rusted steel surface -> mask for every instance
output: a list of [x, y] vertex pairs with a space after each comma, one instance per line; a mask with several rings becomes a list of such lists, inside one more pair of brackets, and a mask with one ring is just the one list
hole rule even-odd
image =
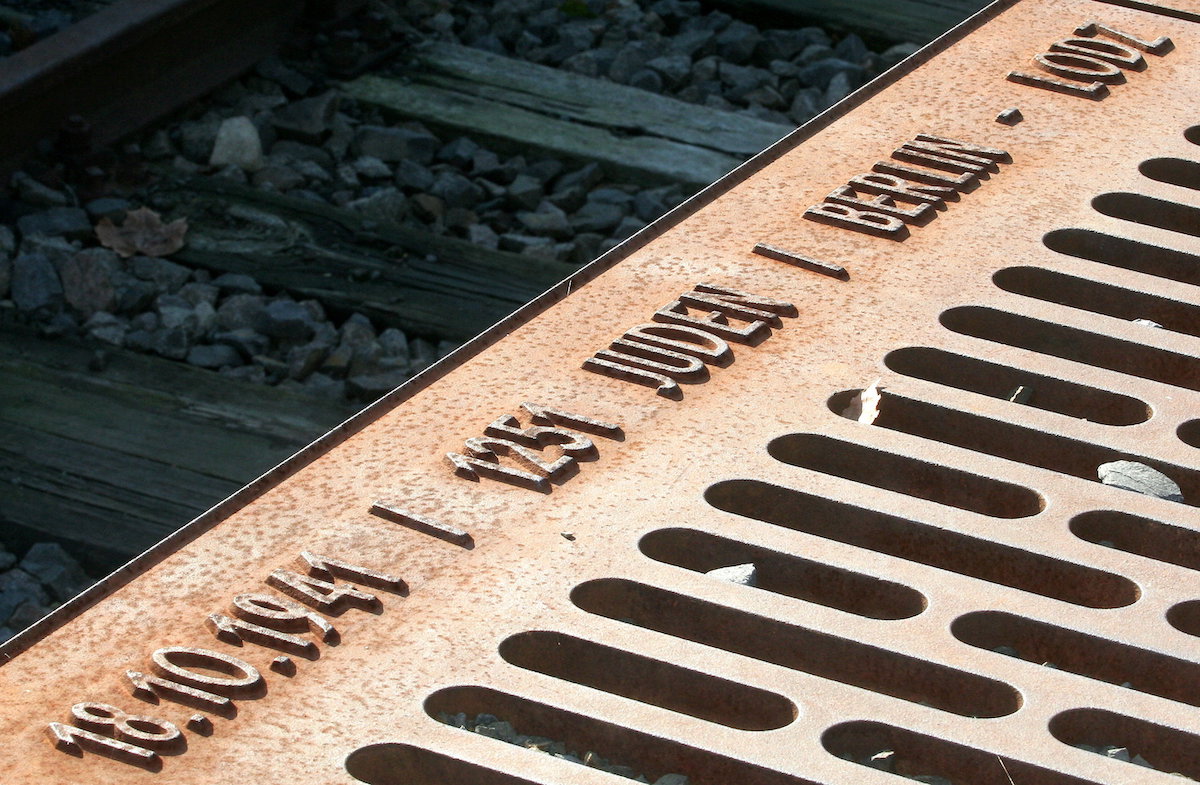
[[72, 115], [78, 115], [90, 123], [96, 144], [106, 144], [181, 106], [231, 79], [278, 46], [304, 9], [297, 0], [267, 0], [251, 3], [222, 0], [122, 0], [3, 60], [0, 77], [0, 151], [5, 151], [0, 166], [14, 166], [40, 138], [52, 137]]
[[[552, 737], [647, 774], [685, 773], [693, 783], [891, 783], [919, 773], [983, 785], [1166, 783], [1171, 771], [1200, 779], [1200, 616], [1195, 569], [1200, 568], [1200, 327], [1200, 240], [1195, 89], [1200, 66], [1200, 24], [1179, 15], [1088, 0], [1024, 0], [997, 6], [879, 84], [848, 101], [296, 458], [8, 646], [0, 677], [0, 765], [8, 782], [562, 783], [619, 783], [609, 774], [438, 722], [439, 714], [495, 714], [522, 733]], [[1122, 459], [1148, 464], [1180, 485], [1182, 503], [1099, 484], [1098, 465]], [[753, 562], [759, 588], [714, 579], [708, 570]], [[1075, 748], [1118, 744], [1159, 770]], [[840, 279], [786, 259], [790, 256], [845, 268]], [[891, 749], [895, 775], [860, 762]], [[1130, 58], [1115, 74], [1086, 51]], [[1065, 67], [1084, 68], [1109, 80], [1069, 80]], [[904, 193], [868, 209], [872, 188]], [[997, 122], [1012, 107], [1023, 120]]]

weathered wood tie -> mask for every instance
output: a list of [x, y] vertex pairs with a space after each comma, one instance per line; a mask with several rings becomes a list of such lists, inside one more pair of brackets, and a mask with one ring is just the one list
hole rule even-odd
[[348, 95], [403, 117], [522, 150], [540, 150], [573, 159], [601, 162], [612, 175], [655, 184], [670, 181], [704, 187], [734, 168], [737, 164], [792, 131], [791, 127], [730, 112], [702, 107], [649, 92], [464, 47], [441, 45], [420, 50], [406, 81], [367, 75], [345, 85]]
[[182, 363], [121, 350], [110, 350], [107, 368], [100, 373], [87, 370], [94, 350], [62, 342], [40, 340], [22, 327], [0, 326], [0, 480], [6, 524], [40, 529], [45, 535], [76, 542], [105, 554], [100, 561], [132, 557], [341, 421], [352, 411], [351, 406], [282, 389], [232, 380]]
[[[174, 259], [215, 272], [247, 273], [268, 289], [283, 289], [303, 298], [314, 298], [335, 309], [357, 311], [377, 321], [416, 334], [461, 341], [466, 340], [563, 279], [576, 268], [572, 265], [491, 249], [408, 226], [369, 221], [358, 213], [325, 204], [210, 178], [196, 178], [170, 188], [179, 196], [189, 200], [191, 212], [205, 209], [203, 202], [217, 205], [238, 204], [279, 217], [300, 230], [295, 238], [255, 252], [253, 244], [240, 241], [231, 250], [224, 249], [220, 238], [193, 237]], [[398, 259], [395, 249], [409, 252]]]

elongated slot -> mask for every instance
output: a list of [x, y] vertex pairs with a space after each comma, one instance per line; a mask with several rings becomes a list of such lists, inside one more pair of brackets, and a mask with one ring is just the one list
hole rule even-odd
[[1051, 231], [1043, 237], [1043, 242], [1050, 250], [1067, 255], [1111, 266], [1193, 285], [1200, 285], [1200, 256], [1175, 249], [1150, 244], [1092, 230], [1071, 228]]
[[1187, 389], [1200, 390], [1200, 362], [1197, 358], [1063, 325], [980, 306], [964, 306], [949, 309], [941, 314], [940, 321], [946, 328], [958, 333]]
[[571, 594], [572, 602], [585, 611], [719, 649], [904, 700], [924, 704], [962, 716], [995, 717], [1011, 714], [1020, 707], [1020, 696], [1012, 687], [996, 680], [809, 629], [623, 579], [597, 579], [577, 586]]
[[789, 724], [798, 716], [796, 705], [781, 695], [680, 667], [672, 664], [553, 631], [530, 631], [511, 636], [501, 643], [498, 651], [506, 661], [516, 666], [730, 727], [754, 731], [773, 730]]
[[1145, 402], [1132, 397], [1007, 366], [928, 347], [911, 347], [891, 351], [884, 359], [885, 365], [891, 370], [904, 375], [1008, 401], [1018, 387], [1025, 387], [1033, 393], [1022, 405], [1110, 425], [1123, 426], [1144, 422], [1150, 417], [1150, 408]]
[[1185, 130], [1184, 135], [1185, 139], [1193, 144], [1200, 145], [1200, 125], [1193, 126]]
[[1189, 635], [1200, 637], [1200, 599], [1177, 604], [1170, 609], [1167, 614], [1167, 620], [1174, 628]]
[[1156, 158], [1141, 162], [1138, 168], [1140, 173], [1151, 179], [1169, 184], [1192, 189], [1200, 190], [1200, 162], [1176, 158]]
[[1136, 762], [1166, 773], [1177, 773], [1193, 779], [1200, 779], [1200, 736], [1155, 723], [1105, 710], [1090, 708], [1080, 708], [1063, 712], [1052, 718], [1049, 724], [1050, 733], [1061, 742], [1075, 746], [1086, 745], [1099, 754], [1104, 747], [1116, 746], [1125, 748], [1129, 756], [1138, 756], [1141, 760]]
[[445, 785], [449, 783], [470, 783], [474, 785], [536, 785], [528, 780], [409, 744], [383, 743], [357, 748], [346, 758], [345, 768], [352, 777], [369, 785]]
[[879, 764], [870, 759], [882, 752], [891, 752], [884, 763], [892, 772], [907, 780], [897, 779], [897, 785], [923, 775], [943, 778], [952, 782], [981, 785], [1096, 785], [1089, 781], [1045, 769], [1028, 763], [902, 728], [878, 722], [857, 720], [838, 724], [824, 731], [821, 741], [826, 750], [835, 755], [874, 768]]
[[[875, 426], [953, 445], [978, 452], [1099, 483], [1097, 470], [1101, 464], [1121, 460], [1132, 460], [1154, 468], [1176, 482], [1183, 492], [1185, 504], [1200, 505], [1200, 471], [1010, 423], [900, 395], [884, 392], [879, 407], [879, 413], [873, 422]], [[836, 410], [843, 408], [842, 402], [860, 393], [855, 389], [833, 397], [829, 405]]]
[[642, 538], [638, 547], [649, 558], [699, 572], [704, 572], [731, 565], [752, 563], [756, 571], [756, 588], [823, 605], [870, 618], [901, 619], [915, 616], [924, 610], [926, 603], [923, 594], [905, 585], [778, 552], [692, 529], [674, 528], [654, 531]]
[[1179, 203], [1135, 193], [1118, 192], [1102, 194], [1092, 199], [1092, 207], [1097, 211], [1107, 216], [1167, 230], [1200, 237], [1200, 209]]
[[1086, 607], [1113, 608], [1132, 604], [1140, 596], [1136, 584], [1121, 576], [895, 516], [755, 480], [727, 480], [709, 487], [704, 496], [708, 502], [718, 509], [782, 527], [975, 578]]
[[1070, 522], [1070, 531], [1081, 539], [1145, 557], [1195, 570], [1200, 570], [1200, 532], [1171, 524], [1123, 512], [1104, 510], [1084, 513], [1076, 516]]
[[964, 643], [991, 651], [1004, 646], [1007, 654], [1032, 662], [1193, 706], [1200, 706], [1200, 665], [1177, 658], [1020, 616], [998, 611], [981, 611], [969, 613], [956, 619], [951, 626], [952, 634]]
[[1034, 515], [1043, 508], [1043, 501], [1038, 494], [1027, 488], [820, 434], [799, 433], [779, 437], [768, 445], [768, 453], [777, 460], [792, 465], [990, 516], [1004, 518], [1016, 518]]
[[1190, 446], [1200, 448], [1200, 419], [1191, 420], [1180, 425], [1176, 432], [1179, 439]]
[[[459, 686], [438, 690], [425, 700], [425, 710], [431, 717], [464, 713], [470, 716], [489, 714], [504, 718], [520, 734], [541, 736], [563, 741], [569, 750], [590, 751], [607, 759], [633, 768], [652, 782], [667, 773], [682, 773], [695, 785], [724, 785], [735, 782], [747, 785], [814, 785], [811, 781], [795, 777], [694, 747], [490, 688], [477, 686]], [[529, 755], [542, 754], [530, 750]]]
[[1157, 322], [1165, 329], [1200, 337], [1200, 306], [1036, 267], [1014, 267], [1001, 270], [994, 274], [993, 281], [1002, 289], [1016, 294], [1124, 320], [1147, 319]]

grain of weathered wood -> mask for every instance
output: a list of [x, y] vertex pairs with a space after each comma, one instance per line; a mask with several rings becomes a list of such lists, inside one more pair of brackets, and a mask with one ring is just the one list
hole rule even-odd
[[659, 183], [670, 181], [701, 187], [721, 177], [746, 158], [790, 132], [791, 127], [683, 102], [652, 93], [463, 47], [441, 46], [423, 50], [406, 82], [367, 75], [344, 85], [348, 94], [358, 100], [378, 106], [395, 115], [480, 138], [505, 149], [540, 150], [570, 159], [600, 162], [612, 175], [640, 182]]
[[83, 546], [89, 552], [98, 549], [109, 566], [160, 539], [239, 487], [233, 482], [193, 472], [179, 466], [164, 467], [163, 463], [127, 455], [113, 456], [112, 450], [48, 434], [39, 430], [3, 423], [7, 437], [0, 449], [0, 525], [6, 529], [5, 539], [11, 546], [14, 538], [9, 526], [21, 526], [36, 531], [43, 537], [62, 538]]
[[68, 385], [61, 371], [53, 371], [33, 365], [28, 365], [10, 377], [0, 393], [0, 408], [6, 421], [27, 425], [45, 433], [94, 445], [119, 445], [120, 452], [148, 459], [158, 459], [168, 441], [172, 442], [172, 459], [214, 477], [229, 479], [242, 475], [257, 463], [253, 452], [266, 441], [272, 447], [273, 438], [264, 440], [245, 427], [249, 424], [239, 417], [235, 406], [231, 407], [229, 419], [242, 427], [227, 429], [191, 416], [186, 400], [163, 398], [151, 389], [141, 389], [132, 385], [125, 389], [98, 389], [85, 375], [70, 376]]
[[749, 10], [788, 15], [866, 36], [894, 42], [927, 43], [989, 4], [988, 0], [839, 0], [714, 0], [713, 5], [743, 12]]
[[547, 114], [632, 135], [646, 135], [680, 142], [745, 158], [762, 150], [790, 131], [791, 127], [731, 112], [711, 109], [601, 79], [596, 79], [468, 47], [440, 45], [426, 48], [418, 55], [418, 81]]
[[95, 349], [59, 341], [45, 341], [14, 325], [0, 325], [0, 518], [0, 525], [28, 528], [94, 549], [106, 559], [132, 556], [196, 516], [348, 416], [352, 407], [286, 390], [240, 382], [173, 361], [113, 349], [105, 371], [87, 370]]
[[333, 226], [340, 227], [343, 233], [340, 239], [348, 246], [352, 243], [354, 247], [374, 243], [394, 246], [423, 256], [433, 254], [452, 267], [472, 266], [525, 279], [555, 283], [565, 276], [562, 264], [509, 252], [491, 249], [459, 238], [438, 234], [419, 228], [369, 219], [357, 212], [322, 202], [267, 191], [228, 180], [209, 178], [194, 178], [181, 185], [183, 189], [230, 197], [262, 209], [275, 210], [284, 215], [301, 217], [318, 224], [322, 231], [331, 231]]
[[[200, 179], [162, 188], [186, 200], [185, 210], [192, 218], [192, 240], [174, 259], [217, 272], [248, 273], [268, 289], [285, 289], [300, 297], [318, 299], [327, 306], [344, 311], [358, 311], [378, 321], [416, 334], [463, 341], [475, 335], [549, 288], [575, 269], [572, 265], [480, 247], [469, 242], [395, 224], [367, 221], [360, 214], [330, 205], [210, 179]], [[248, 206], [286, 221], [293, 240], [263, 242], [264, 251], [236, 237], [226, 250], [219, 240], [196, 240], [209, 231], [200, 215], [228, 213], [228, 204]]]
[[433, 127], [470, 135], [500, 149], [538, 150], [575, 161], [598, 161], [612, 176], [647, 183], [679, 182], [694, 186], [708, 185], [732, 169], [740, 162], [735, 157], [671, 141], [648, 137], [622, 137], [611, 131], [552, 117], [458, 91], [417, 84], [407, 84], [374, 76], [365, 76], [347, 85], [346, 90], [353, 98], [382, 107], [401, 117], [419, 120]]

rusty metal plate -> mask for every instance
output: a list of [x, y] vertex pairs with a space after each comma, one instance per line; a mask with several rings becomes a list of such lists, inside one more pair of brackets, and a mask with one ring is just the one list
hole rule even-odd
[[[0, 675], [0, 769], [9, 783], [573, 783], [618, 784], [613, 774], [438, 721], [446, 716], [492, 714], [526, 735], [547, 736], [645, 775], [685, 774], [693, 785], [942, 782], [1000, 785], [1171, 783], [1170, 772], [1200, 779], [1200, 419], [1200, 118], [1194, 97], [1200, 72], [1200, 3], [1027, 0], [996, 5], [440, 365], [338, 430], [9, 645]], [[1098, 467], [1120, 459], [1144, 464], [1178, 484], [1182, 502], [1099, 483]], [[757, 588], [715, 578], [709, 570], [754, 563]]]

